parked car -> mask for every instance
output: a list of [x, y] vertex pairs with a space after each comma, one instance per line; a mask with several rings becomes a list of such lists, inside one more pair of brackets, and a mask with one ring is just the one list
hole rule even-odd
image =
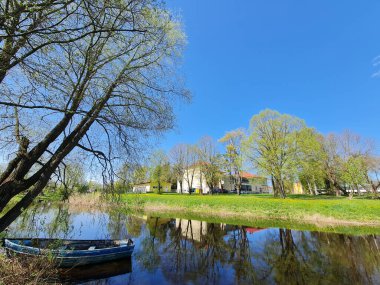
[[213, 195], [214, 194], [218, 194], [227, 193], [229, 192], [225, 189], [222, 189], [216, 188], [212, 190]]

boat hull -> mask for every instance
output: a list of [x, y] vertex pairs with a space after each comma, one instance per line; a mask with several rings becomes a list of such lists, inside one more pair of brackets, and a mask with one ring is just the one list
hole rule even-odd
[[[125, 258], [131, 256], [135, 246], [124, 243], [122, 243], [118, 246], [107, 248], [84, 250], [51, 249], [41, 248], [25, 245], [26, 238], [22, 240], [18, 239], [5, 239], [4, 244], [9, 255], [34, 256], [36, 257], [41, 256], [52, 257], [53, 259], [59, 267], [71, 267], [102, 263]], [[86, 243], [90, 244], [96, 241], [71, 241], [70, 245], [80, 242], [83, 244]]]

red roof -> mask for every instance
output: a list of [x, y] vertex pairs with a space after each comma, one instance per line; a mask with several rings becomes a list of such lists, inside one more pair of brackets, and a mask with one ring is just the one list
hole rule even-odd
[[251, 178], [255, 178], [260, 177], [260, 176], [253, 174], [243, 171], [241, 173], [240, 171], [240, 176], [243, 178], [247, 178], [247, 179]]
[[247, 232], [251, 234], [264, 230], [265, 229], [259, 228], [252, 228], [249, 227], [245, 228]]

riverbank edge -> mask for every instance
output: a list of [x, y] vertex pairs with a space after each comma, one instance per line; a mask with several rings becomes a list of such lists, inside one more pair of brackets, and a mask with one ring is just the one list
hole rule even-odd
[[[286, 208], [281, 214], [274, 211], [268, 216], [271, 208], [263, 206], [261, 208], [253, 209], [245, 208], [232, 203], [227, 206], [223, 206], [207, 205], [207, 201], [203, 201], [195, 205], [191, 204], [171, 203], [174, 201], [167, 201], [160, 195], [152, 200], [152, 195], [148, 196], [141, 195], [131, 195], [129, 194], [122, 197], [122, 204], [124, 204], [127, 212], [143, 214], [150, 216], [169, 218], [176, 218], [200, 220], [208, 222], [225, 223], [236, 225], [265, 228], [285, 228], [297, 230], [320, 231], [355, 235], [372, 234], [380, 234], [380, 216], [374, 220], [367, 220], [353, 219], [347, 220], [330, 216], [324, 215], [319, 211], [313, 211], [313, 209], [308, 209], [308, 214], [297, 215], [291, 216], [294, 209], [286, 213]], [[376, 201], [378, 205], [380, 214], [380, 201]], [[363, 211], [367, 213], [368, 209], [363, 208]]]

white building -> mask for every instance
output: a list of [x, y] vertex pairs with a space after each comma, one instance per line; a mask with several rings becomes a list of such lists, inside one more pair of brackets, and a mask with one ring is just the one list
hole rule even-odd
[[[147, 182], [146, 183], [142, 183], [134, 185], [132, 191], [135, 193], [146, 193], [153, 192], [158, 189], [158, 185], [157, 183]], [[160, 188], [161, 186], [161, 192], [171, 192], [171, 183], [166, 182], [162, 182]]]
[[[185, 171], [182, 181], [182, 193], [189, 193], [189, 188], [192, 188], [192, 192], [197, 193], [201, 193], [206, 194], [210, 193], [210, 188], [206, 182], [205, 176], [202, 172], [199, 166], [194, 166]], [[266, 178], [243, 171], [241, 172], [242, 182], [241, 189], [241, 193], [270, 193], [272, 188], [268, 186]], [[233, 181], [231, 179], [228, 175], [224, 175], [221, 180], [218, 184], [216, 188], [220, 189], [224, 189], [228, 191], [232, 191], [234, 187]], [[177, 193], [181, 193], [180, 181], [177, 181]]]
[[[210, 187], [207, 185], [205, 177], [198, 166], [196, 166], [184, 171], [185, 172], [182, 181], [182, 189], [183, 193], [189, 193], [189, 188], [191, 187], [195, 193], [200, 193], [201, 189], [203, 194], [207, 194], [210, 193]], [[177, 183], [177, 193], [181, 192], [180, 182], [178, 180]]]
[[207, 234], [208, 223], [203, 221], [180, 219], [176, 218], [176, 228], [179, 229], [180, 227], [182, 236], [188, 239], [189, 239], [200, 242], [201, 241], [203, 236]]
[[138, 184], [134, 185], [132, 191], [135, 193], [144, 193], [151, 192], [151, 187], [150, 183], [140, 183], [142, 184]]

